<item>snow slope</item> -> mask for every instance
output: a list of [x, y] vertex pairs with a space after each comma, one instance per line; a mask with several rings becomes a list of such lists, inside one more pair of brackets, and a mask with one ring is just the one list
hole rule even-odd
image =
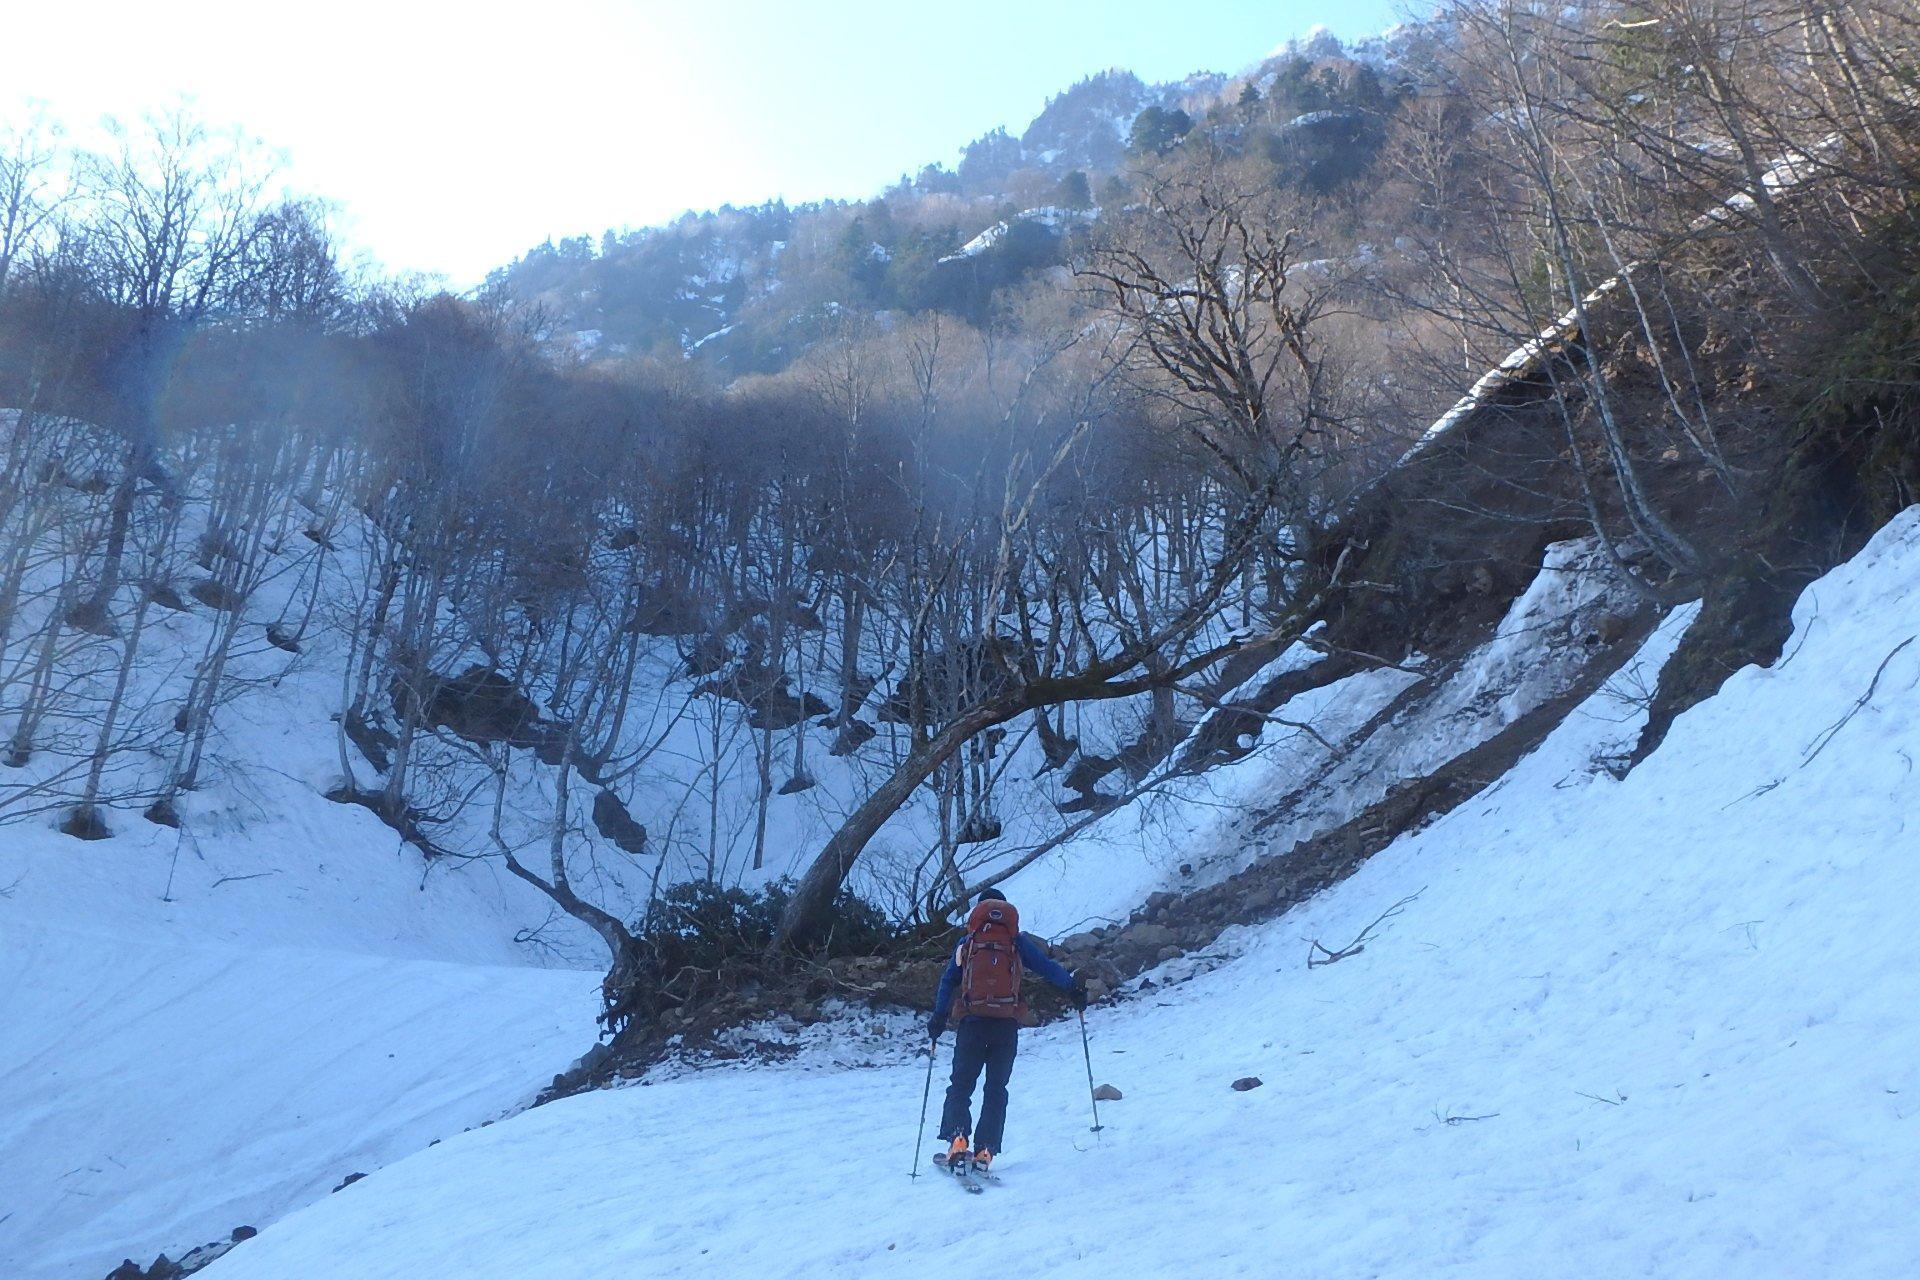
[[[1121, 922], [1154, 891], [1181, 891], [1217, 882], [1275, 851], [1284, 851], [1361, 813], [1405, 779], [1425, 777], [1572, 686], [1592, 657], [1600, 625], [1633, 616], [1639, 604], [1596, 541], [1587, 537], [1549, 545], [1535, 580], [1513, 603], [1491, 636], [1454, 665], [1414, 659], [1433, 672], [1433, 689], [1369, 732], [1362, 731], [1419, 678], [1410, 670], [1388, 667], [1366, 670], [1296, 696], [1282, 709], [1286, 721], [1261, 727], [1257, 749], [1245, 758], [1172, 783], [1112, 814], [1020, 873], [1015, 884], [1028, 919], [1047, 921], [1044, 932], [1056, 939], [1094, 924]], [[1318, 653], [1301, 643], [1241, 687], [1248, 690]]]
[[[1677, 722], [1660, 750], [1622, 782], [1595, 763], [1631, 741], [1643, 714], [1637, 698], [1689, 619], [1669, 618], [1637, 662], [1492, 790], [1376, 857], [1348, 881], [1271, 926], [1222, 935], [1218, 968], [1180, 959], [1127, 1001], [1093, 1013], [1095, 1073], [1126, 1091], [1089, 1134], [1079, 1038], [1071, 1023], [1028, 1033], [1017, 1072], [1005, 1182], [980, 1202], [906, 1172], [923, 1075], [914, 1062], [854, 1071], [825, 1064], [711, 1072], [574, 1098], [453, 1138], [291, 1216], [209, 1268], [209, 1280], [299, 1276], [928, 1275], [982, 1245], [1036, 1276], [1261, 1276], [1905, 1276], [1920, 1268], [1920, 1226], [1903, 1210], [1920, 1175], [1920, 967], [1912, 962], [1920, 899], [1910, 824], [1920, 671], [1920, 622], [1920, 508], [1805, 593], [1786, 654], [1773, 670], [1747, 669]], [[1361, 954], [1306, 970], [1306, 938], [1344, 944], [1399, 902]], [[1265, 1087], [1230, 1091], [1247, 1074]]]
[[419, 860], [364, 811], [331, 804], [297, 781], [265, 772], [190, 796], [191, 840], [147, 822], [92, 845], [32, 826], [7, 828], [0, 846], [0, 1030], [0, 1275], [13, 1280], [97, 1280], [127, 1255], [143, 1263], [278, 1217], [341, 1182], [522, 1106], [591, 1040], [598, 972], [530, 967], [528, 950], [512, 942], [517, 923], [539, 925], [540, 915], [487, 863], [422, 872]]

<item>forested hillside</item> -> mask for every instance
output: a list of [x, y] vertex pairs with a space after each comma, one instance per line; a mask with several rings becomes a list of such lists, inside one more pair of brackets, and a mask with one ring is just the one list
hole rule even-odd
[[[1906, 2], [1520, 5], [1469, 1], [1350, 49], [1323, 33], [1237, 71], [1151, 86], [1117, 69], [1065, 89], [1018, 136], [1000, 129], [867, 200], [721, 210], [536, 248], [465, 295], [354, 265], [321, 202], [279, 194], [255, 146], [176, 111], [83, 155], [36, 126], [0, 136], [0, 909], [20, 923], [10, 965], [79, 974], [108, 944], [182, 983], [254, 982], [225, 950], [165, 960], [174, 946], [307, 947], [332, 958], [287, 970], [377, 988], [356, 957], [495, 967], [500, 975], [405, 979], [501, 993], [492, 1031], [514, 1065], [448, 1097], [383, 1069], [377, 1085], [420, 1106], [288, 1140], [312, 1172], [249, 1145], [232, 1193], [155, 1196], [104, 1227], [55, 1194], [43, 1159], [26, 1274], [97, 1275], [125, 1250], [179, 1249], [314, 1199], [349, 1150], [375, 1164], [524, 1104], [720, 1060], [792, 1054], [816, 1026], [842, 1029], [925, 1003], [965, 904], [994, 885], [1047, 905], [1047, 934], [1099, 997], [1135, 997], [1349, 878], [1496, 787], [1551, 739], [1562, 771], [1526, 793], [1631, 784], [1684, 714], [1812, 628], [1820, 580], [1916, 500], [1920, 474], [1915, 10]], [[61, 1150], [88, 1116], [57, 1110], [45, 1066], [76, 1050], [49, 1032], [0, 1073], [45, 1106], [0, 1151]], [[407, 1006], [447, 1034], [407, 1040], [423, 1079], [458, 1073], [463, 995]], [[1569, 714], [1615, 704], [1624, 729], [1567, 747]], [[382, 1039], [344, 1019], [313, 1061], [346, 1061]], [[214, 1162], [238, 1140], [207, 1123], [189, 1157]], [[324, 1274], [294, 1238], [271, 1264]], [[19, 1017], [57, 1020], [59, 1000], [21, 999]], [[1673, 797], [1706, 746], [1658, 782]], [[1827, 640], [1821, 669], [1860, 674]]]

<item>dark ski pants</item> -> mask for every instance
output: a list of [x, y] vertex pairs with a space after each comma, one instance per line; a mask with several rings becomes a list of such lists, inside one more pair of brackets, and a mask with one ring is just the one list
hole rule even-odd
[[[1016, 1054], [1019, 1023], [1011, 1018], [974, 1018], [963, 1019], [957, 1026], [950, 1084], [945, 1096], [939, 1137], [945, 1142], [958, 1135], [971, 1135], [972, 1147], [1000, 1154], [1008, 1099], [1008, 1084]], [[984, 1067], [986, 1077], [979, 1126], [972, 1125], [971, 1102], [975, 1083]]]

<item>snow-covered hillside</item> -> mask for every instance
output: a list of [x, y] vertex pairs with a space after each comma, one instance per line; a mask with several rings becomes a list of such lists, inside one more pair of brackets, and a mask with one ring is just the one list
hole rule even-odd
[[[144, 1261], [269, 1222], [342, 1182], [524, 1105], [590, 1041], [600, 972], [529, 966], [537, 954], [512, 939], [543, 920], [527, 892], [486, 863], [421, 870], [420, 859], [366, 812], [326, 802], [315, 790], [261, 767], [195, 796], [187, 834], [138, 821], [112, 840], [84, 843], [31, 823], [9, 826], [0, 842], [0, 1247], [0, 1275], [25, 1280], [98, 1279], [129, 1253]], [[287, 768], [299, 750], [268, 751], [258, 739], [248, 745]]]
[[[1626, 670], [1500, 783], [1428, 828], [1400, 840], [1331, 892], [1265, 928], [1231, 930], [1215, 944], [1217, 968], [1183, 957], [1092, 1015], [1094, 1075], [1124, 1091], [1091, 1134], [1078, 1032], [1068, 1023], [1029, 1033], [1021, 1051], [1003, 1184], [974, 1201], [934, 1178], [907, 1179], [924, 1073], [904, 1029], [895, 1063], [859, 1071], [804, 1057], [789, 1067], [699, 1073], [571, 1098], [443, 1141], [293, 1215], [209, 1268], [211, 1280], [291, 1276], [922, 1275], [988, 1246], [1032, 1274], [1194, 1276], [1900, 1276], [1920, 1267], [1920, 1230], [1895, 1213], [1920, 1175], [1920, 970], [1914, 967], [1913, 755], [1920, 750], [1920, 508], [1805, 592], [1785, 655], [1772, 669], [1748, 669], [1676, 722], [1661, 748], [1621, 782], [1598, 764], [1631, 744], [1653, 674], [1690, 619], [1677, 612]], [[1343, 945], [1385, 914], [1364, 950], [1328, 967], [1305, 968], [1308, 939]]]

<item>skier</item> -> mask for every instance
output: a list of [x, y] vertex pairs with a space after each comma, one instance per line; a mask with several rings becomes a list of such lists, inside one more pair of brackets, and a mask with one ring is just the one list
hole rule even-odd
[[[939, 984], [929, 1030], [936, 1045], [945, 1030], [957, 995], [959, 1017], [950, 1082], [943, 1106], [939, 1138], [950, 1145], [934, 1161], [956, 1173], [986, 1172], [1001, 1148], [1010, 1076], [1016, 1052], [1018, 1030], [1023, 1021], [1031, 1021], [1020, 988], [1026, 967], [1069, 995], [1077, 1009], [1084, 1010], [1088, 999], [1085, 986], [1019, 930], [1018, 912], [998, 889], [984, 889], [968, 917], [965, 937], [957, 946]], [[984, 1066], [986, 1077], [979, 1126], [972, 1125], [971, 1094]]]

